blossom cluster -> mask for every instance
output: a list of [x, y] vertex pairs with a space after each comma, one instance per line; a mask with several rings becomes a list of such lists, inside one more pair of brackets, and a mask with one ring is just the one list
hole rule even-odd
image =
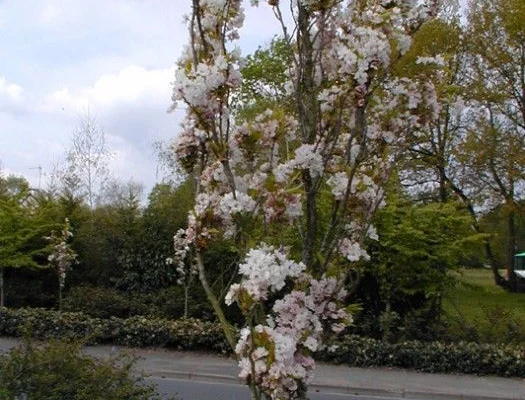
[[68, 241], [73, 235], [70, 230], [69, 220], [66, 217], [63, 229], [59, 232], [52, 232], [51, 236], [45, 238], [52, 244], [52, 251], [48, 256], [48, 261], [50, 265], [56, 269], [58, 276], [60, 289], [63, 289], [65, 285], [66, 276], [69, 269], [76, 260], [77, 255], [69, 246]]
[[324, 162], [321, 154], [316, 149], [314, 145], [308, 144], [303, 144], [295, 150], [295, 157], [290, 161], [280, 164], [275, 170], [275, 176], [278, 182], [283, 182], [289, 179], [290, 174], [295, 170], [293, 169], [308, 170], [311, 176], [315, 178], [321, 176], [324, 171]]
[[[271, 399], [297, 398], [300, 392], [310, 381], [313, 375], [314, 361], [311, 354], [322, 347], [327, 332], [339, 332], [351, 322], [351, 315], [340, 305], [347, 293], [341, 286], [339, 279], [323, 277], [317, 281], [310, 275], [302, 272], [305, 266], [287, 259], [284, 253], [267, 246], [257, 250], [256, 254], [249, 254], [241, 272], [243, 276], [240, 284], [231, 289], [227, 302], [236, 299], [244, 313], [250, 313], [254, 303], [245, 299], [255, 300], [260, 293], [249, 290], [255, 282], [259, 282], [261, 287], [270, 288], [274, 291], [280, 291], [284, 286], [287, 278], [295, 277], [296, 288], [274, 302], [272, 309], [272, 313], [268, 315], [264, 324], [243, 328], [235, 351], [239, 358], [240, 372], [239, 376], [257, 384]], [[272, 268], [266, 268], [261, 262], [273, 263]], [[275, 258], [279, 258], [282, 268], [278, 268]], [[277, 277], [269, 275], [272, 271]]]
[[258, 247], [249, 251], [244, 262], [239, 267], [239, 272], [243, 277], [241, 284], [232, 284], [225, 299], [227, 305], [231, 304], [240, 297], [240, 293], [245, 293], [249, 296], [251, 300], [259, 301], [268, 299], [268, 293], [279, 291], [285, 286], [286, 279], [300, 276], [306, 268], [302, 262], [297, 263], [288, 259], [283, 249], [276, 249], [263, 243]]
[[184, 286], [189, 286], [191, 283], [192, 277], [198, 274], [198, 270], [191, 257], [191, 249], [186, 237], [186, 231], [183, 229], [179, 229], [173, 238], [174, 252], [173, 257], [166, 258], [166, 264], [175, 266], [178, 275], [177, 284]]

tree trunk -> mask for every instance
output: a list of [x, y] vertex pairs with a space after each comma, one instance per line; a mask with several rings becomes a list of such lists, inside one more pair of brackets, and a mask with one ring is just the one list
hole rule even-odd
[[[485, 238], [484, 245], [485, 253], [491, 268], [493, 275], [495, 284], [507, 290], [509, 286], [508, 281], [503, 278], [499, 273], [496, 261], [489, 240]], [[471, 216], [473, 223], [473, 227], [477, 233], [484, 233], [479, 224], [477, 218], [474, 208], [472, 204], [466, 194], [447, 177], [447, 181], [453, 191], [464, 203], [468, 211]]]
[[4, 307], [4, 268], [0, 268], [0, 307]]
[[184, 288], [184, 318], [188, 318], [188, 303], [189, 289], [188, 285], [185, 285]]
[[515, 245], [516, 243], [515, 212], [513, 205], [511, 203], [511, 208], [507, 217], [508, 235], [506, 265], [509, 288], [511, 292], [517, 292], [517, 282], [513, 264], [514, 260], [514, 255], [516, 251]]
[[232, 326], [227, 320], [218, 299], [215, 295], [209, 284], [206, 276], [205, 269], [201, 254], [197, 250], [195, 258], [196, 257], [199, 273], [199, 277], [203, 288], [221, 325], [226, 338], [233, 351], [236, 345], [236, 339], [234, 335]]
[[[315, 73], [314, 50], [310, 27], [310, 13], [306, 7], [298, 3], [298, 16], [297, 43], [300, 55], [297, 82], [298, 86], [296, 92], [296, 104], [299, 117], [302, 140], [303, 144], [313, 144], [317, 135], [318, 121], [317, 96], [315, 92]], [[315, 266], [316, 239], [317, 231], [317, 198], [316, 179], [312, 177], [309, 171], [304, 171], [303, 176], [303, 181], [306, 198], [306, 208], [305, 212], [306, 222], [305, 232], [302, 253], [302, 261], [310, 270], [314, 270]]]
[[[492, 271], [495, 284], [507, 290], [509, 286], [509, 282], [502, 277], [499, 272], [495, 258], [493, 253], [492, 248], [488, 240], [484, 240], [484, 245], [485, 253], [490, 265]], [[481, 230], [477, 230], [478, 233], [481, 233]]]
[[444, 167], [439, 165], [438, 169], [439, 173], [439, 198], [441, 203], [447, 203], [448, 201], [448, 186], [446, 180], [446, 172]]

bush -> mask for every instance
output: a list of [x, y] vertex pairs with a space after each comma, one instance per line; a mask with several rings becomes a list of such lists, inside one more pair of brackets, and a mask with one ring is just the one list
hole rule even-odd
[[62, 308], [67, 311], [80, 311], [93, 317], [104, 318], [114, 317], [125, 318], [134, 315], [141, 315], [148, 314], [149, 310], [146, 305], [128, 298], [114, 289], [98, 287], [80, 286], [71, 289], [63, 301]]
[[[179, 350], [205, 350], [230, 354], [231, 350], [218, 323], [194, 319], [185, 319], [173, 320], [135, 316], [127, 319], [111, 318], [106, 320], [87, 316], [82, 313], [59, 312], [41, 309], [15, 309], [0, 308], [0, 336], [22, 336], [25, 331], [40, 339], [83, 339], [90, 343], [112, 343], [125, 346], [140, 347], [154, 346], [171, 348]], [[469, 343], [465, 342], [452, 343], [409, 341], [393, 343], [351, 335], [343, 335], [334, 342], [338, 350], [318, 352], [316, 358], [324, 361], [359, 367], [393, 367], [408, 368], [426, 372], [459, 373], [521, 377], [525, 377], [525, 348], [520, 346]]]
[[91, 317], [79, 312], [61, 312], [43, 309], [10, 309], [0, 307], [0, 335], [19, 337], [28, 334], [38, 339], [64, 339], [75, 340], [82, 339], [91, 344], [100, 343], [112, 343], [135, 347], [145, 347], [149, 346], [166, 347], [182, 350], [211, 350], [225, 353], [231, 350], [224, 337], [221, 327], [216, 323], [191, 319], [170, 320], [166, 319], [137, 316], [125, 319], [115, 318], [104, 319]]
[[127, 355], [122, 354], [102, 361], [86, 355], [81, 352], [79, 344], [71, 343], [51, 342], [41, 347], [37, 347], [27, 340], [21, 346], [12, 350], [8, 354], [0, 357], [0, 399], [4, 400], [20, 398], [46, 400], [124, 400], [161, 399], [153, 387], [145, 384], [142, 378], [133, 376], [131, 371], [135, 360]]
[[492, 375], [512, 377], [525, 377], [525, 348], [517, 346], [509, 346], [461, 342], [445, 344], [440, 342], [432, 342], [408, 341], [393, 344], [373, 339], [360, 337], [352, 335], [346, 335], [339, 339], [335, 351], [326, 351], [318, 353], [317, 358], [323, 360], [335, 363], [358, 367], [390, 367], [409, 368], [424, 372], [445, 373], [461, 373], [483, 375]]
[[[125, 318], [140, 315], [163, 318], [181, 318], [184, 314], [184, 296], [182, 287], [177, 285], [149, 293], [141, 293], [137, 292], [127, 293], [111, 288], [80, 286], [71, 289], [64, 300], [62, 308], [64, 311], [81, 312], [93, 317], [102, 318], [108, 318], [112, 317]], [[206, 302], [201, 290], [191, 290], [189, 305], [189, 316], [196, 318], [209, 320], [213, 319], [213, 312]]]

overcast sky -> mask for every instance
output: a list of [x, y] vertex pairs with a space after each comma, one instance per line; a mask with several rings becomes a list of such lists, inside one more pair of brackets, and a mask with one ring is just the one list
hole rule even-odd
[[[187, 28], [182, 24], [183, 16], [189, 12], [191, 0], [0, 0], [0, 161], [3, 172], [24, 175], [34, 187], [38, 187], [40, 166], [43, 188], [54, 163], [60, 162], [70, 144], [72, 132], [87, 109], [96, 117], [99, 126], [105, 130], [109, 149], [113, 155], [110, 167], [113, 175], [124, 182], [131, 179], [144, 184], [147, 193], [156, 180], [156, 165], [152, 144], [156, 140], [166, 140], [176, 136], [183, 109], [168, 115], [174, 64], [187, 40]], [[279, 29], [268, 7], [251, 8], [247, 5], [247, 17], [240, 44], [244, 54], [251, 52], [260, 44], [267, 43]]]

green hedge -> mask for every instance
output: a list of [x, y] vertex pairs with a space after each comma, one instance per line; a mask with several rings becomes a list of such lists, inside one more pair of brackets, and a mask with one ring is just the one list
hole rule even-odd
[[90, 344], [110, 343], [133, 347], [166, 347], [181, 350], [209, 350], [221, 352], [227, 352], [229, 347], [218, 324], [192, 319], [169, 320], [157, 318], [153, 319], [137, 316], [125, 319], [115, 318], [103, 319], [88, 316], [82, 313], [72, 312], [60, 312], [43, 309], [10, 309], [0, 307], [0, 336], [9, 336], [20, 337], [27, 333], [37, 339], [84, 339]]
[[[110, 343], [134, 347], [164, 347], [182, 350], [205, 350], [226, 353], [230, 351], [219, 324], [193, 319], [168, 320], [164, 319], [152, 319], [136, 316], [126, 319], [113, 318], [107, 319], [94, 318], [81, 313], [61, 312], [42, 309], [14, 309], [0, 308], [0, 336], [21, 336], [27, 332], [37, 339], [87, 339], [88, 343]], [[521, 347], [461, 342], [448, 344], [437, 342], [428, 343], [413, 341], [393, 344], [347, 334], [337, 339], [335, 350], [318, 352], [316, 358], [324, 361], [358, 367], [393, 367], [408, 368], [426, 372], [461, 373], [515, 377], [525, 377], [525, 348]]]
[[451, 343], [408, 341], [393, 344], [373, 339], [350, 335], [346, 335], [337, 340], [336, 347], [330, 351], [324, 351], [317, 354], [317, 359], [337, 364], [343, 364], [356, 367], [393, 367], [414, 369], [422, 372], [459, 373], [513, 377], [525, 377], [525, 348], [511, 345], [507, 346], [466, 342]]

